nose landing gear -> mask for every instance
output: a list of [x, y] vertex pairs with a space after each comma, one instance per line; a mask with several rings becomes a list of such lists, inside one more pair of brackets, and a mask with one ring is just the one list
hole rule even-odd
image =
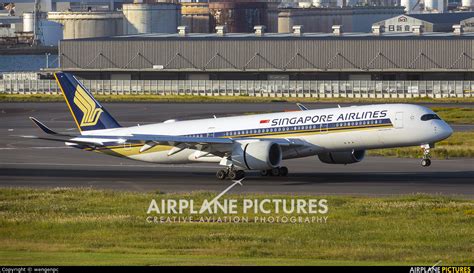
[[421, 146], [423, 150], [423, 156], [421, 162], [421, 166], [425, 167], [429, 167], [431, 164], [431, 162], [430, 145], [428, 144]]

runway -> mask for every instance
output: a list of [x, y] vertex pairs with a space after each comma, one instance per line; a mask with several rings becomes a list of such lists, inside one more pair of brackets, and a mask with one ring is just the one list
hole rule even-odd
[[[66, 105], [62, 103], [1, 103], [0, 108], [0, 187], [31, 187], [40, 188], [63, 187], [87, 187], [118, 190], [163, 192], [222, 191], [231, 182], [215, 180], [214, 173], [220, 167], [210, 164], [182, 165], [157, 165], [106, 156], [65, 147], [63, 144], [37, 140], [21, 139], [13, 135], [31, 135], [40, 133], [32, 124], [27, 117], [35, 116], [56, 130], [71, 133], [77, 132]], [[240, 193], [294, 193], [320, 195], [328, 194], [378, 196], [419, 193], [458, 195], [474, 199], [474, 159], [434, 160], [430, 168], [421, 167], [418, 159], [405, 159], [370, 157], [360, 163], [344, 166], [323, 164], [315, 157], [308, 158], [285, 161], [285, 165], [290, 169], [289, 177], [262, 177], [257, 173], [249, 172], [242, 186], [234, 187], [231, 192]], [[213, 104], [113, 103], [105, 105], [122, 125], [144, 124], [163, 121], [170, 118], [184, 119], [232, 115], [268, 111], [297, 110], [293, 104], [285, 103], [257, 104]], [[308, 104], [312, 109], [335, 106], [333, 104]], [[471, 125], [467, 125], [454, 130], [470, 130]], [[462, 107], [473, 107], [469, 104]]]

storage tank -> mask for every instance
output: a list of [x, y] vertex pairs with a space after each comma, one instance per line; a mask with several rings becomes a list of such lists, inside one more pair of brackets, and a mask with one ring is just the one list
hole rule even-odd
[[190, 33], [207, 33], [215, 31], [210, 29], [210, 16], [209, 7], [208, 3], [185, 2], [181, 2], [181, 15], [182, 13], [181, 21], [181, 25], [188, 26]]
[[48, 20], [57, 22], [63, 25], [63, 38], [66, 39], [90, 38], [123, 35], [123, 30], [122, 26], [123, 22], [123, 14], [120, 12], [48, 12]]
[[312, 6], [312, 2], [298, 2], [298, 7], [301, 8], [310, 8]]
[[462, 0], [462, 7], [470, 8], [474, 6], [473, 3], [474, 1], [472, 0]]
[[406, 14], [407, 12], [408, 14], [413, 12], [414, 4], [415, 6], [416, 2], [415, 0], [401, 0], [400, 5], [405, 7]]
[[27, 12], [29, 13], [23, 13], [23, 32], [33, 32], [34, 30], [34, 14], [31, 12]]
[[39, 38], [42, 45], [51, 46], [58, 46], [59, 40], [63, 40], [63, 26], [59, 23], [47, 20], [48, 19], [41, 19], [39, 23], [39, 27], [41, 28], [41, 34]]
[[434, 0], [424, 0], [424, 7], [425, 11], [432, 11], [436, 9], [436, 7], [434, 5]]
[[123, 4], [123, 16], [124, 14], [123, 26], [124, 34], [156, 33], [176, 33], [181, 20], [181, 6], [173, 3], [163, 3], [159, 2], [150, 4], [143, 3]]
[[437, 8], [438, 12], [442, 13], [446, 12], [448, 4], [448, 0], [438, 0], [438, 3]]
[[[263, 25], [268, 26], [271, 22], [271, 18], [269, 18], [269, 6], [273, 3], [260, 0], [219, 0], [215, 2], [209, 2], [209, 7], [214, 25], [212, 26], [213, 30], [216, 25], [226, 25], [228, 33], [249, 33], [254, 31], [254, 26], [259, 25]], [[272, 31], [267, 28], [268, 32]]]
[[312, 3], [314, 7], [321, 7], [321, 4], [322, 0], [313, 0]]

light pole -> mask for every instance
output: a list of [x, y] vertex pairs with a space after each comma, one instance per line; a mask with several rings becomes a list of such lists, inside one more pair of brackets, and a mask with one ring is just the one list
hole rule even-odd
[[48, 53], [45, 53], [46, 57], [46, 68], [49, 68], [49, 56], [52, 54]]

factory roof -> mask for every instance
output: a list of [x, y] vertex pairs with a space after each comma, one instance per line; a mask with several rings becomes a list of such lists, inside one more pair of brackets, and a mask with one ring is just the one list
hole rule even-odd
[[474, 12], [457, 12], [453, 13], [429, 13], [413, 14], [403, 15], [405, 16], [415, 18], [424, 21], [432, 23], [448, 24], [449, 23], [455, 24], [459, 24], [460, 21], [470, 18], [474, 17]]
[[335, 35], [332, 33], [303, 33], [300, 36], [292, 33], [266, 33], [261, 36], [257, 36], [253, 33], [226, 33], [223, 37], [215, 33], [189, 33], [185, 36], [181, 36], [177, 33], [162, 33], [142, 34], [119, 36], [95, 38], [89, 38], [77, 39], [73, 41], [122, 41], [145, 40], [155, 40], [159, 41], [174, 40], [180, 40], [184, 39], [191, 40], [211, 40], [215, 39], [222, 40], [253, 40], [266, 39], [270, 40], [305, 39], [317, 40], [336, 39], [420, 39], [451, 39], [455, 38], [468, 39], [474, 39], [474, 32], [465, 32], [461, 35], [457, 35], [452, 32], [425, 32], [421, 35], [418, 35], [412, 32], [384, 32], [378, 36], [372, 33], [343, 33], [340, 35]]

